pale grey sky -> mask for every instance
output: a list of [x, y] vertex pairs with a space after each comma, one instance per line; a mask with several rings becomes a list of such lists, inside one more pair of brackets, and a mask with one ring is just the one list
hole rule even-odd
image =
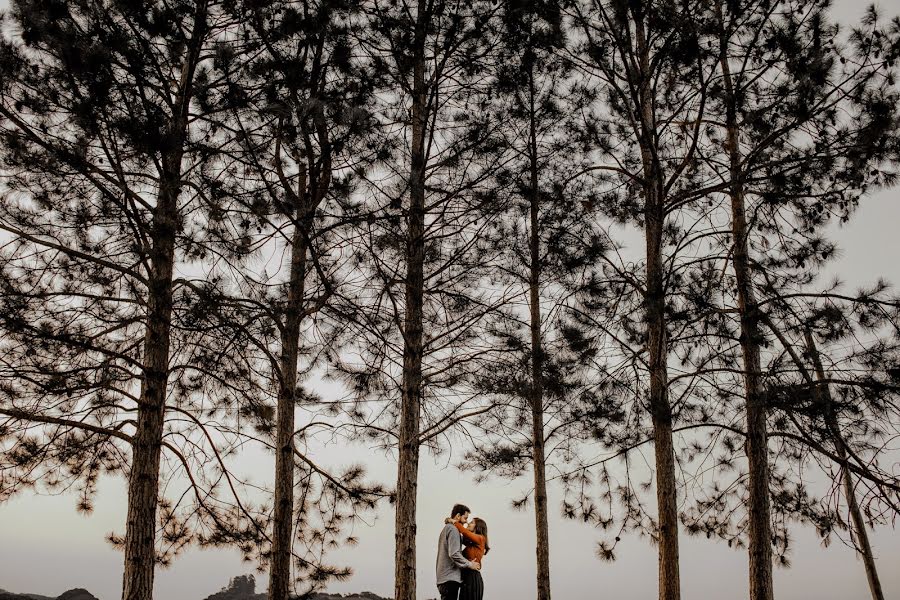
[[[21, 496], [0, 507], [0, 589], [54, 595], [73, 587], [85, 587], [103, 600], [115, 600], [120, 596], [122, 557], [103, 540], [107, 532], [122, 531], [125, 518], [124, 482], [108, 478], [101, 483], [95, 512], [87, 518], [75, 512], [75, 497]], [[490, 523], [492, 551], [485, 561], [484, 578], [488, 598], [528, 598], [534, 596], [534, 533], [532, 513], [510, 511], [508, 501], [529, 487], [527, 480], [512, 482], [497, 480], [479, 486], [449, 465], [446, 457], [438, 460], [422, 456], [418, 521], [419, 600], [434, 598], [434, 544], [444, 516], [455, 501], [464, 501]], [[602, 597], [623, 600], [654, 598], [657, 574], [655, 550], [645, 538], [629, 537], [618, 547], [616, 563], [599, 562], [593, 555], [598, 534], [586, 526], [553, 516], [551, 523], [552, 589], [557, 600], [577, 600]], [[851, 285], [868, 283], [881, 275], [900, 286], [900, 191], [894, 190], [864, 200], [853, 221], [834, 235], [844, 251], [833, 271]], [[838, 543], [824, 549], [810, 528], [795, 528], [791, 568], [776, 570], [775, 590], [779, 600], [853, 600], [867, 597], [864, 570], [852, 551]], [[682, 536], [681, 560], [683, 597], [690, 600], [747, 597], [747, 554], [713, 541]], [[353, 566], [356, 575], [348, 582], [332, 585], [329, 590], [342, 593], [370, 590], [386, 597], [393, 594], [393, 515], [386, 505], [371, 525], [357, 528], [360, 545], [333, 553], [334, 562]], [[181, 556], [170, 569], [157, 571], [156, 597], [161, 600], [200, 600], [218, 589], [233, 575], [253, 571], [233, 550], [192, 550]], [[875, 531], [871, 539], [879, 560], [886, 597], [900, 598], [900, 535], [888, 528]], [[329, 461], [338, 464], [365, 461], [373, 478], [392, 484], [395, 474], [393, 460], [362, 448], [329, 447], [323, 450]], [[854, 0], [836, 0], [836, 12], [845, 23], [859, 14], [867, 3]], [[886, 13], [900, 14], [900, 0], [880, 2]], [[269, 461], [261, 458], [255, 463], [262, 479], [272, 470]], [[558, 507], [561, 494], [551, 490], [551, 506]], [[264, 589], [265, 577], [261, 577], [257, 589]]]

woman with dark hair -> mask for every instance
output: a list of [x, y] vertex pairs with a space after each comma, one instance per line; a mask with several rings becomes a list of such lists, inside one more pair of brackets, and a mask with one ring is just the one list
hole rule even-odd
[[[453, 522], [463, 539], [464, 549], [463, 554], [467, 560], [481, 564], [483, 557], [489, 552], [490, 548], [488, 541], [488, 530], [486, 522], [479, 518], [474, 518], [467, 524], [457, 521]], [[479, 570], [469, 569], [462, 569], [462, 582], [459, 600], [482, 600], [484, 593], [483, 579]]]

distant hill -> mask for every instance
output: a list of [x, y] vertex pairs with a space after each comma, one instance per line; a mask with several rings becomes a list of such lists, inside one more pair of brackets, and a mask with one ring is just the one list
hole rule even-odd
[[16, 594], [0, 589], [0, 600], [99, 600], [85, 589], [77, 588], [65, 592], [59, 596], [55, 597], [44, 596], [35, 594]]
[[[228, 585], [212, 595], [208, 596], [205, 600], [266, 600], [266, 593], [256, 593], [256, 583], [253, 575], [242, 575], [231, 579]], [[99, 600], [84, 589], [78, 588], [64, 592], [61, 596], [53, 597], [31, 594], [16, 594], [0, 589], [0, 600]], [[345, 595], [322, 593], [313, 594], [308, 600], [391, 600], [370, 592], [361, 592], [363, 593]]]
[[[266, 593], [256, 593], [255, 586], [255, 579], [253, 575], [242, 575], [231, 579], [228, 585], [215, 594], [209, 596], [204, 600], [266, 600]], [[337, 594], [319, 593], [311, 595], [308, 600], [390, 600], [369, 592], [361, 592], [363, 593], [345, 595]], [[0, 600], [4, 600], [1, 596]]]
[[74, 589], [66, 592], [59, 596], [58, 596], [56, 600], [99, 600], [87, 591], [83, 589]]

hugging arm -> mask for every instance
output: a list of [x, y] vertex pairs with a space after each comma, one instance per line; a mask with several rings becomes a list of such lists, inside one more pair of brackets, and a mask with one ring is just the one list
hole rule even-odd
[[467, 546], [476, 546], [482, 543], [483, 537], [471, 531], [459, 522], [455, 522], [454, 525], [462, 536], [464, 537], [463, 543]]
[[477, 563], [467, 560], [462, 553], [462, 545], [459, 536], [450, 530], [447, 544], [449, 557], [458, 568], [478, 569]]

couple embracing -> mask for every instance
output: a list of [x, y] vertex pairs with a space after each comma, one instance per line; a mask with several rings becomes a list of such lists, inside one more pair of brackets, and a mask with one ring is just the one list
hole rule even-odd
[[456, 504], [451, 511], [451, 516], [445, 520], [445, 525], [440, 534], [436, 566], [437, 584], [441, 600], [482, 600], [484, 591], [483, 582], [480, 571], [482, 558], [489, 550], [487, 526], [484, 520], [478, 518], [470, 519], [470, 509], [464, 505]]

